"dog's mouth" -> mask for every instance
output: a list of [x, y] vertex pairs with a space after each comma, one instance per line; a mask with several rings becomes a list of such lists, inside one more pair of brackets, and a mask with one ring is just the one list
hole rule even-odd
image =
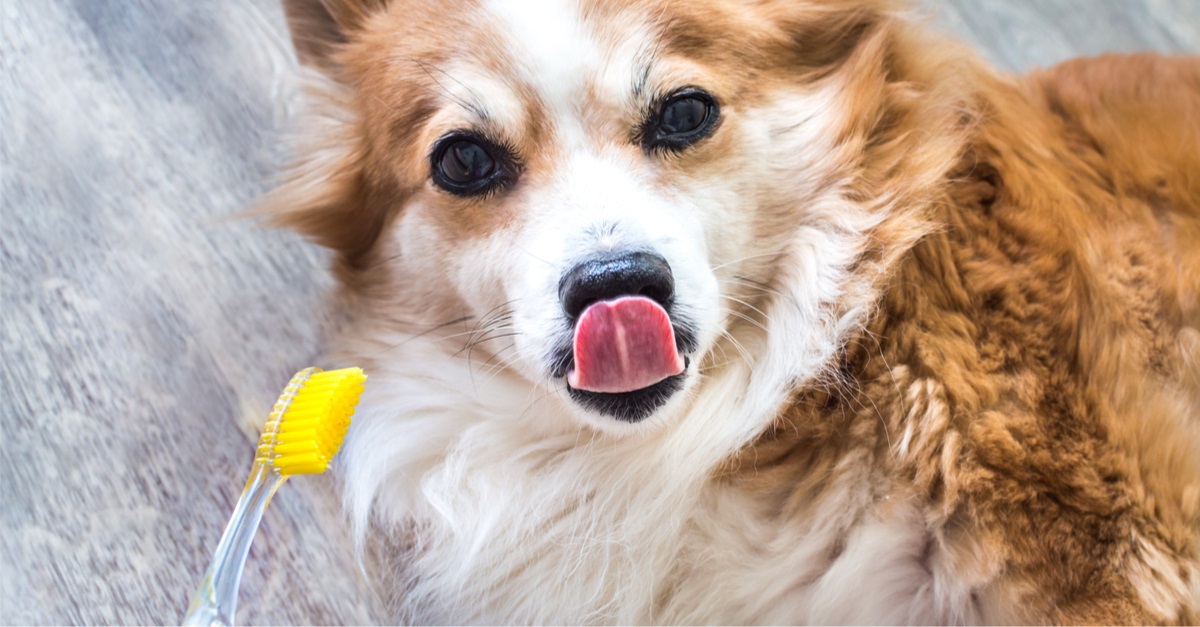
[[626, 422], [638, 422], [649, 416], [682, 388], [690, 360], [686, 354], [695, 347], [694, 333], [688, 325], [676, 325], [665, 307], [652, 299], [641, 296], [626, 296], [590, 304], [575, 322], [571, 343], [558, 349], [554, 376], [565, 377], [570, 397], [584, 407]]

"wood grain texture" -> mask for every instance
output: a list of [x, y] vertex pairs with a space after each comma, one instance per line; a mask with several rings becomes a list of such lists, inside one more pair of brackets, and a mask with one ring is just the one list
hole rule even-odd
[[[290, 373], [319, 359], [322, 335], [337, 321], [320, 296], [330, 287], [323, 253], [291, 236], [227, 218], [267, 187], [283, 156], [278, 141], [295, 103], [294, 65], [280, 7], [273, 1], [10, 0], [0, 4], [0, 321], [0, 624], [170, 623], [178, 620], [241, 489], [260, 423]], [[1104, 51], [1200, 52], [1200, 3], [1193, 0], [1056, 0], [1036, 3], [1001, 0], [928, 0], [920, 10], [938, 27], [968, 40], [1001, 67], [1018, 71]], [[243, 623], [386, 623], [349, 552], [336, 497], [327, 477], [289, 481], [269, 509], [243, 580], [239, 619]]]

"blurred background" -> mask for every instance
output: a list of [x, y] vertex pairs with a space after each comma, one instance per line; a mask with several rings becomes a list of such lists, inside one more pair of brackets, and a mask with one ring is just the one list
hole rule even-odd
[[[295, 63], [278, 0], [0, 0], [0, 409], [0, 624], [177, 623], [242, 488], [262, 420], [293, 371], [319, 361], [323, 336], [338, 320], [321, 295], [331, 287], [323, 252], [289, 235], [229, 217], [269, 186], [286, 157], [280, 140], [298, 101], [292, 81]], [[1073, 57], [1111, 51], [1200, 52], [1200, 0], [926, 0], [918, 5], [934, 26], [968, 42], [1004, 70], [1023, 71]], [[311, 477], [285, 484], [267, 513], [244, 576], [238, 618], [241, 623], [357, 624], [388, 621], [360, 579], [329, 478]]]

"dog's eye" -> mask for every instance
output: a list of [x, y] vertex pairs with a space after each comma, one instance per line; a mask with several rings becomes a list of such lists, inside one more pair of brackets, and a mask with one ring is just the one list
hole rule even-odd
[[707, 119], [709, 103], [698, 97], [688, 96], [690, 97], [682, 97], [672, 101], [665, 106], [661, 115], [660, 128], [663, 132], [672, 135], [690, 134], [700, 128]]
[[506, 182], [509, 177], [510, 169], [503, 166], [507, 159], [506, 151], [473, 134], [456, 132], [442, 138], [435, 144], [431, 157], [433, 180], [440, 187], [456, 195], [469, 196], [485, 193]]
[[439, 163], [443, 175], [449, 180], [456, 184], [463, 185], [490, 176], [495, 169], [495, 164], [493, 159], [483, 147], [469, 141], [463, 140], [454, 143], [445, 150]]
[[642, 143], [648, 149], [661, 148], [671, 150], [682, 149], [711, 134], [715, 128], [719, 117], [719, 108], [714, 98], [708, 93], [696, 88], [685, 88], [674, 93], [664, 99], [657, 112], [647, 123], [641, 133]]

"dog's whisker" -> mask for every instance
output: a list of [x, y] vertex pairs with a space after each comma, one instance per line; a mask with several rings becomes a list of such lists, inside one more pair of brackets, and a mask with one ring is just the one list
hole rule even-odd
[[497, 351], [493, 355], [488, 361], [483, 364], [486, 369], [484, 373], [488, 376], [488, 381], [494, 378], [507, 369], [516, 365], [505, 355], [511, 351], [515, 351], [517, 343], [513, 342]]
[[779, 251], [768, 251], [731, 260], [713, 267], [712, 270], [715, 273], [722, 269], [731, 265], [736, 264], [755, 259], [777, 256], [781, 254]]
[[744, 276], [736, 276], [722, 279], [718, 282], [723, 285], [734, 285], [752, 288], [757, 294], [764, 294], [781, 297], [787, 297], [787, 295], [764, 282], [755, 280]]
[[751, 370], [753, 373], [752, 359], [751, 355], [734, 336], [725, 330], [723, 328], [720, 333], [724, 338], [728, 340], [731, 344], [740, 354], [744, 362]]
[[483, 343], [506, 338], [519, 336], [523, 334], [516, 331], [501, 333], [488, 333], [470, 342], [453, 355], [458, 356], [463, 352], [474, 348], [483, 344]]
[[497, 328], [495, 327], [491, 327], [488, 329], [474, 329], [470, 330], [437, 337], [431, 341], [441, 342], [463, 337], [476, 336], [490, 329]]
[[731, 296], [725, 296], [730, 300], [740, 304], [748, 308], [762, 317], [766, 322], [770, 323], [770, 318], [767, 314], [757, 307], [744, 300]]
[[435, 325], [421, 332], [411, 336], [402, 341], [392, 345], [385, 349], [373, 354], [372, 357], [379, 357], [393, 350], [430, 334], [440, 329], [462, 323], [472, 319], [472, 316], [464, 316]]
[[493, 333], [506, 317], [511, 317], [512, 313], [510, 307], [520, 299], [511, 299], [492, 308], [479, 319], [469, 333], [470, 338], [459, 351], [453, 354], [451, 358], [457, 357], [465, 351], [468, 364], [468, 372], [474, 385], [473, 349], [482, 342], [487, 340], [489, 335]]
[[434, 76], [430, 69], [431, 67], [464, 88], [469, 93], [475, 96], [474, 92], [468, 87], [440, 68], [425, 63], [417, 59], [411, 57], [407, 59], [417, 65], [435, 84], [442, 93], [450, 100], [475, 116], [481, 118], [486, 119], [488, 116], [487, 112], [478, 106], [465, 100], [454, 94], [440, 81]]
[[[529, 402], [525, 408], [518, 417], [518, 419], [522, 419], [538, 404], [546, 400], [550, 395], [556, 391], [552, 389], [550, 390], [545, 390], [541, 395]], [[536, 392], [539, 389], [536, 387], [531, 387], [531, 394]], [[565, 390], [565, 383], [561, 388]], [[560, 392], [563, 390], [556, 390]]]
[[519, 298], [515, 298], [495, 306], [482, 316], [481, 319], [485, 320], [489, 320], [495, 317], [500, 317], [507, 316], [511, 317], [514, 313], [512, 306], [521, 300]]
[[519, 245], [514, 246], [530, 257], [547, 265], [547, 266], [554, 267], [554, 264], [534, 254], [523, 247]]
[[727, 320], [732, 317], [735, 317], [741, 319], [765, 332], [768, 331], [767, 327], [763, 324], [749, 316], [743, 313], [733, 310], [722, 308], [722, 312]]

